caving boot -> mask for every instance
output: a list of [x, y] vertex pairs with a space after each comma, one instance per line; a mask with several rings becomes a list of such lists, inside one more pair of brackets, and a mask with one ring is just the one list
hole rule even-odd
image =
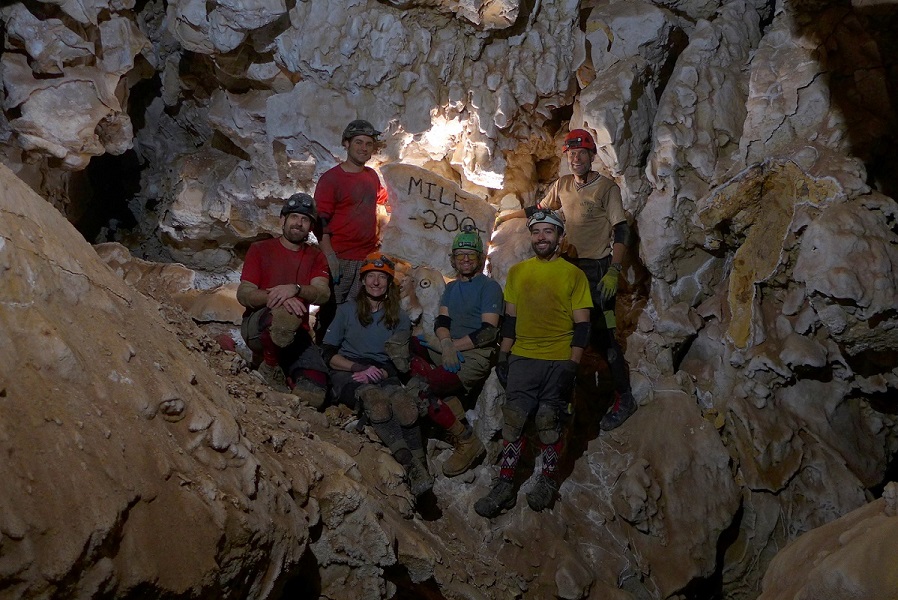
[[299, 400], [314, 409], [320, 411], [325, 404], [326, 396], [326, 389], [304, 379], [298, 379], [291, 392]]
[[447, 477], [455, 477], [469, 470], [485, 453], [485, 448], [466, 421], [463, 408], [460, 401], [457, 397], [452, 396], [443, 401], [451, 409], [456, 418], [455, 422], [447, 429], [453, 445], [453, 452], [442, 465], [442, 472]]
[[285, 393], [289, 391], [286, 381], [286, 377], [283, 371], [279, 365], [271, 365], [263, 361], [259, 366], [258, 370], [253, 374], [264, 383], [268, 385], [274, 390]]
[[486, 518], [494, 518], [504, 511], [514, 507], [517, 495], [512, 481], [504, 478], [499, 478], [487, 495], [478, 500], [474, 505], [475, 512], [479, 515]]
[[531, 509], [537, 512], [542, 511], [550, 505], [555, 496], [557, 489], [556, 483], [549, 477], [543, 473], [538, 474], [531, 490], [527, 492], [526, 496], [527, 502]]
[[467, 431], [462, 424], [458, 422], [458, 426], [461, 431], [454, 434], [450, 429], [450, 434], [452, 434], [453, 452], [442, 465], [442, 471], [445, 476], [451, 478], [462, 474], [469, 470], [485, 453], [485, 449], [482, 443], [469, 427]]
[[600, 429], [604, 431], [610, 431], [622, 425], [638, 408], [632, 393], [628, 391], [623, 394], [615, 392], [616, 400], [611, 411], [604, 416], [600, 423]]
[[434, 480], [433, 476], [428, 471], [426, 465], [420, 460], [415, 457], [407, 468], [407, 472], [409, 487], [411, 492], [415, 497], [419, 497], [432, 489]]

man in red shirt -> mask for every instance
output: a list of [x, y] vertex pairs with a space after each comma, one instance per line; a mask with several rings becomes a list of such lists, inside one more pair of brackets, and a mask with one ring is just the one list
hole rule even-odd
[[265, 382], [281, 391], [291, 390], [317, 408], [325, 401], [327, 368], [309, 333], [309, 304], [322, 304], [330, 298], [328, 265], [324, 253], [306, 241], [317, 217], [313, 198], [306, 193], [297, 193], [290, 197], [281, 209], [282, 236], [253, 243], [247, 253], [236, 298], [246, 308], [241, 329], [242, 336], [253, 352], [253, 364], [258, 366], [258, 373]]
[[376, 172], [366, 165], [376, 149], [380, 132], [365, 120], [353, 120], [345, 129], [342, 136], [342, 145], [348, 151], [346, 160], [324, 173], [316, 186], [315, 199], [322, 228], [320, 246], [327, 259], [333, 281], [333, 291], [330, 303], [322, 306], [317, 315], [316, 330], [318, 341], [322, 338], [335, 314], [337, 306], [356, 296], [360, 284], [359, 269], [367, 256], [378, 249], [377, 204], [386, 204], [386, 193]]

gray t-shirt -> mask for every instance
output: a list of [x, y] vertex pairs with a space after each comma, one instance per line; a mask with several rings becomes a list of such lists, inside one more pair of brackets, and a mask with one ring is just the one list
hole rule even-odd
[[383, 309], [374, 313], [372, 323], [366, 326], [361, 325], [357, 317], [356, 301], [349, 301], [338, 306], [336, 314], [323, 339], [323, 344], [338, 347], [338, 353], [348, 359], [368, 362], [373, 361], [383, 365], [389, 363], [390, 359], [385, 350], [385, 343], [398, 331], [410, 331], [410, 321], [405, 312], [401, 311], [399, 321], [395, 329], [388, 329], [383, 321], [384, 313]]

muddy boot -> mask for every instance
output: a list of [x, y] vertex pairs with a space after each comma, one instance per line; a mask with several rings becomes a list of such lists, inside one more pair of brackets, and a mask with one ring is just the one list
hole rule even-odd
[[604, 431], [610, 431], [620, 426], [636, 411], [638, 407], [630, 391], [623, 394], [616, 393], [616, 400], [610, 412], [604, 416], [600, 423], [600, 429]]
[[419, 497], [432, 489], [434, 478], [428, 471], [426, 465], [416, 458], [414, 458], [406, 469], [410, 491], [415, 497]]
[[462, 405], [459, 399], [453, 396], [445, 399], [444, 403], [451, 409], [456, 418], [456, 422], [448, 429], [453, 447], [453, 451], [449, 458], [443, 463], [442, 472], [447, 477], [455, 477], [469, 470], [485, 452], [485, 448], [466, 421]]
[[256, 377], [276, 391], [287, 393], [289, 391], [284, 373], [280, 366], [276, 365], [272, 366], [264, 362], [259, 366], [258, 370], [253, 373]]
[[321, 410], [324, 405], [326, 398], [326, 390], [305, 379], [298, 379], [297, 382], [291, 392], [299, 400], [316, 410]]
[[526, 497], [528, 504], [532, 510], [539, 512], [543, 510], [549, 506], [554, 498], [557, 488], [556, 484], [551, 478], [541, 472], [537, 477], [531, 490], [527, 492]]
[[462, 422], [458, 422], [448, 431], [452, 437], [453, 452], [442, 465], [442, 472], [447, 477], [454, 477], [462, 474], [470, 469], [485, 453], [485, 448], [470, 427], [466, 427]]
[[282, 307], [278, 307], [271, 310], [272, 318], [272, 322], [269, 331], [272, 342], [279, 347], [284, 348], [290, 345], [294, 340], [296, 332], [302, 324], [302, 319], [291, 313]]
[[493, 518], [497, 516], [502, 512], [515, 506], [517, 495], [512, 481], [508, 479], [499, 478], [487, 495], [477, 501], [474, 505], [475, 512], [479, 515], [486, 518]]

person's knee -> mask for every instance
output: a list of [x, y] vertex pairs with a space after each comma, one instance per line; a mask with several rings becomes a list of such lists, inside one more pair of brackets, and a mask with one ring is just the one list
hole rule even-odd
[[400, 424], [405, 427], [413, 426], [417, 421], [419, 414], [417, 403], [411, 395], [411, 394], [397, 387], [393, 390], [389, 390], [392, 403], [392, 410]]
[[389, 421], [393, 415], [390, 397], [382, 389], [372, 385], [367, 385], [358, 389], [356, 396], [362, 403], [363, 410], [370, 421], [374, 424], [384, 423]]
[[502, 436], [504, 440], [511, 443], [515, 442], [521, 438], [527, 418], [527, 412], [521, 408], [507, 402], [502, 408], [504, 420], [502, 431]]
[[535, 424], [540, 441], [544, 444], [553, 444], [560, 439], [560, 434], [561, 424], [557, 410], [553, 407], [547, 404], [541, 404], [538, 409], [535, 418]]

